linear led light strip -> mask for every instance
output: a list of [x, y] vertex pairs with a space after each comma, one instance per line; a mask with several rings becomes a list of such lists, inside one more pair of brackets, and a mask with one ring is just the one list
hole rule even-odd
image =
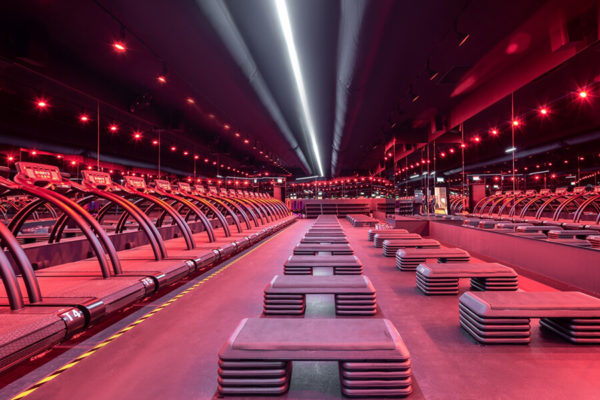
[[303, 80], [297, 53], [292, 32], [291, 25], [285, 0], [274, 0], [278, 17], [286, 44], [291, 65], [302, 107], [307, 128], [321, 177], [324, 175], [318, 146], [311, 116], [309, 109]]

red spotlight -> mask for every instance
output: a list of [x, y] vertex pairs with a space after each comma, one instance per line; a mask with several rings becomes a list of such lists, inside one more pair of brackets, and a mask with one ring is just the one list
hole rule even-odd
[[232, 127], [228, 124], [224, 124], [223, 127], [225, 130], [228, 130]]
[[547, 107], [541, 107], [539, 111], [542, 116], [544, 116], [548, 115], [549, 111]]
[[490, 130], [490, 133], [493, 135], [498, 135], [498, 130], [494, 128]]
[[235, 132], [235, 137], [240, 137], [240, 133], [239, 132]]
[[109, 125], [109, 128], [108, 128], [110, 132], [115, 133], [118, 131], [118, 125], [114, 124]]
[[140, 131], [134, 131], [133, 136], [134, 139], [136, 140], [140, 140], [142, 137], [142, 135]]
[[171, 146], [170, 150], [173, 152], [177, 150], [176, 146]]
[[478, 143], [479, 141], [480, 143], [481, 139], [479, 136], [475, 136], [473, 139], [474, 141]]
[[244, 143], [247, 144], [249, 144], [249, 140], [248, 139], [244, 139]]
[[461, 146], [460, 144], [461, 148], [466, 148], [466, 144], [462, 143], [461, 142]]
[[496, 181], [498, 181], [500, 178], [497, 176], [495, 176], [494, 179]]
[[14, 161], [14, 157], [13, 156], [9, 156], [8, 155], [7, 160], [10, 162]]
[[514, 121], [513, 119], [512, 125], [516, 127], [520, 125], [520, 121], [516, 119]]
[[87, 166], [87, 169], [90, 170], [92, 169], [92, 166]]
[[115, 172], [111, 169], [110, 171], [109, 169], [109, 173], [112, 174]]
[[557, 175], [555, 174], [551, 174], [551, 178], [553, 179], [557, 177]]
[[79, 117], [80, 122], [84, 123], [84, 124], [88, 122], [90, 121], [88, 120], [90, 120], [88, 115], [86, 114], [81, 114]]
[[199, 159], [199, 155], [194, 155], [194, 159], [197, 160]]
[[32, 156], [36, 156], [37, 155], [37, 151], [36, 150], [32, 150], [34, 151], [30, 151], [32, 152], [30, 153]]
[[161, 84], [166, 84], [167, 82], [166, 76], [164, 75], [158, 75], [157, 77], [157, 81]]
[[539, 180], [541, 178], [537, 175], [535, 175], [534, 178], [535, 180]]
[[78, 163], [74, 160], [72, 160], [71, 162], [71, 166], [72, 164], [73, 166], [77, 164]]
[[187, 97], [186, 100], [187, 103], [191, 105], [195, 104], [195, 100], [193, 98], [189, 97]]
[[35, 102], [37, 108], [41, 110], [47, 109], [49, 106], [49, 104], [47, 100], [43, 98], [37, 98]]
[[440, 157], [444, 158], [446, 155], [446, 153], [445, 152], [441, 152], [440, 155]]
[[450, 148], [449, 151], [449, 153], [453, 154], [455, 151], [453, 148]]
[[188, 156], [189, 154], [189, 152], [188, 151], [184, 151], [183, 154], [184, 156]]
[[159, 144], [159, 141], [155, 139], [155, 140], [152, 141], [152, 144], [156, 146], [157, 145]]
[[390, 159], [392, 157], [392, 153], [390, 152], [389, 151], [387, 155]]
[[218, 164], [216, 163], [218, 162], [214, 161], [213, 160], [212, 165], [216, 165], [215, 166]]
[[209, 161], [208, 157], [207, 159], [206, 157], [204, 160], [205, 163], [208, 163]]
[[588, 96], [588, 92], [585, 90], [580, 90], [578, 93], [579, 98], [584, 99], [586, 99]]
[[127, 51], [127, 47], [124, 41], [114, 41], [112, 45], [113, 49], [118, 53], [124, 53]]

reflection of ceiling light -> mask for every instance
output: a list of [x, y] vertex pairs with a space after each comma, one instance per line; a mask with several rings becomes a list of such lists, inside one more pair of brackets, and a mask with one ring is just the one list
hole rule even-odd
[[428, 75], [430, 81], [433, 81], [439, 74], [439, 72], [435, 70], [433, 70], [430, 66], [430, 62], [428, 58], [427, 62], [427, 66], [426, 67]]
[[456, 35], [458, 44], [458, 48], [465, 44], [468, 39], [469, 39], [470, 35], [459, 31], [458, 28], [458, 24], [457, 20], [455, 20], [454, 25], [454, 31]]
[[504, 151], [507, 153], [511, 153], [516, 151], [517, 150], [516, 147], [512, 147], [508, 148]]
[[309, 110], [308, 103], [298, 57], [293, 37], [291, 25], [285, 0], [274, 0], [278, 17], [286, 45], [300, 100], [304, 115], [306, 126], [313, 149], [314, 154], [318, 167], [321, 176], [325, 175], [324, 174], [321, 162], [317, 140], [313, 125], [312, 118]]

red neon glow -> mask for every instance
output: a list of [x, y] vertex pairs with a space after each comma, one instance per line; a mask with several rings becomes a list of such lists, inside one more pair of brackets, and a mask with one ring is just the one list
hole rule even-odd
[[161, 84], [166, 84], [167, 82], [166, 76], [162, 75], [158, 75], [160, 76], [157, 76], [157, 81]]
[[124, 53], [127, 51], [127, 47], [125, 43], [121, 41], [114, 41], [112, 45], [113, 49], [118, 53]]

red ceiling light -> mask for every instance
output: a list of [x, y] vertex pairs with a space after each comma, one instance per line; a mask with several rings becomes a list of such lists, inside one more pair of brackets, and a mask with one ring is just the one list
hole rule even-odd
[[460, 147], [464, 149], [465, 147], [466, 149], [466, 144], [462, 143], [461, 143]]
[[9, 156], [8, 155], [7, 160], [10, 162], [14, 161], [14, 157], [13, 156]]
[[199, 155], [194, 155], [194, 160], [198, 160], [200, 158]]
[[441, 152], [440, 155], [440, 157], [444, 158], [445, 156], [446, 158], [446, 153], [445, 152]]
[[56, 155], [57, 159], [61, 159], [64, 157], [61, 155], [57, 155], [57, 157]]
[[170, 150], [173, 152], [177, 150], [176, 146], [171, 146]]
[[520, 125], [520, 121], [516, 119], [512, 121], [512, 125], [516, 127]]
[[195, 104], [195, 100], [193, 98], [189, 97], [187, 97], [186, 100], [187, 103], [191, 105]]
[[111, 169], [110, 171], [109, 169], [109, 173], [112, 174], [115, 172]]
[[209, 161], [208, 157], [207, 159], [206, 157], [204, 160], [205, 163], [208, 163]]
[[32, 156], [36, 156], [37, 155], [37, 151], [36, 150], [32, 150], [34, 151], [30, 151], [32, 152], [30, 153]]
[[390, 159], [391, 158], [393, 154], [390, 152], [389, 151], [387, 155]]
[[244, 139], [244, 143], [247, 144], [249, 144], [249, 139]]
[[473, 141], [474, 141], [478, 143], [482, 140], [481, 139], [479, 136], [475, 136], [473, 139]]
[[235, 132], [235, 137], [240, 137], [240, 133], [239, 132]]
[[90, 170], [92, 169], [92, 166], [87, 166], [87, 169]]
[[549, 114], [549, 111], [547, 107], [541, 107], [539, 111], [539, 113], [543, 116], [545, 116]]
[[188, 156], [189, 154], [189, 152], [188, 151], [184, 151], [183, 154], [184, 156]]
[[49, 104], [47, 100], [43, 98], [37, 98], [35, 102], [36, 107], [41, 110], [47, 109], [49, 106]]
[[110, 132], [115, 133], [118, 131], [118, 125], [114, 124], [109, 125], [109, 128], [108, 128]]
[[497, 129], [494, 128], [490, 130], [490, 134], [495, 135], [493, 136], [498, 135], [498, 133], [499, 133]]
[[384, 161], [387, 161], [388, 159], [388, 158], [386, 155], [384, 158]]
[[136, 140], [140, 140], [142, 137], [142, 135], [140, 131], [134, 131], [133, 136], [134, 139]]
[[82, 114], [80, 114], [79, 118], [80, 122], [85, 124], [86, 123], [90, 121], [90, 119], [88, 115], [84, 113]]
[[553, 179], [554, 179], [558, 176], [555, 174], [551, 174], [550, 178], [551, 177]]
[[152, 144], [156, 146], [157, 145], [159, 144], [159, 141], [155, 139], [155, 140], [152, 141]]
[[161, 74], [157, 76], [157, 81], [161, 84], [166, 84], [167, 82], [166, 76]]
[[224, 124], [223, 127], [225, 130], [228, 130], [232, 127], [228, 124]]
[[588, 92], [585, 90], [580, 90], [578, 93], [578, 97], [581, 99], [586, 99], [588, 96]]
[[218, 162], [214, 161], [213, 160], [212, 165], [217, 165], [217, 163]]
[[77, 164], [78, 163], [74, 160], [72, 160], [71, 162], [71, 166], [72, 164], [73, 166]]
[[114, 41], [112, 45], [113, 48], [115, 52], [120, 53], [124, 53], [127, 51], [127, 47], [124, 41]]
[[453, 154], [455, 151], [453, 148], [450, 148], [449, 151], [449, 153]]

